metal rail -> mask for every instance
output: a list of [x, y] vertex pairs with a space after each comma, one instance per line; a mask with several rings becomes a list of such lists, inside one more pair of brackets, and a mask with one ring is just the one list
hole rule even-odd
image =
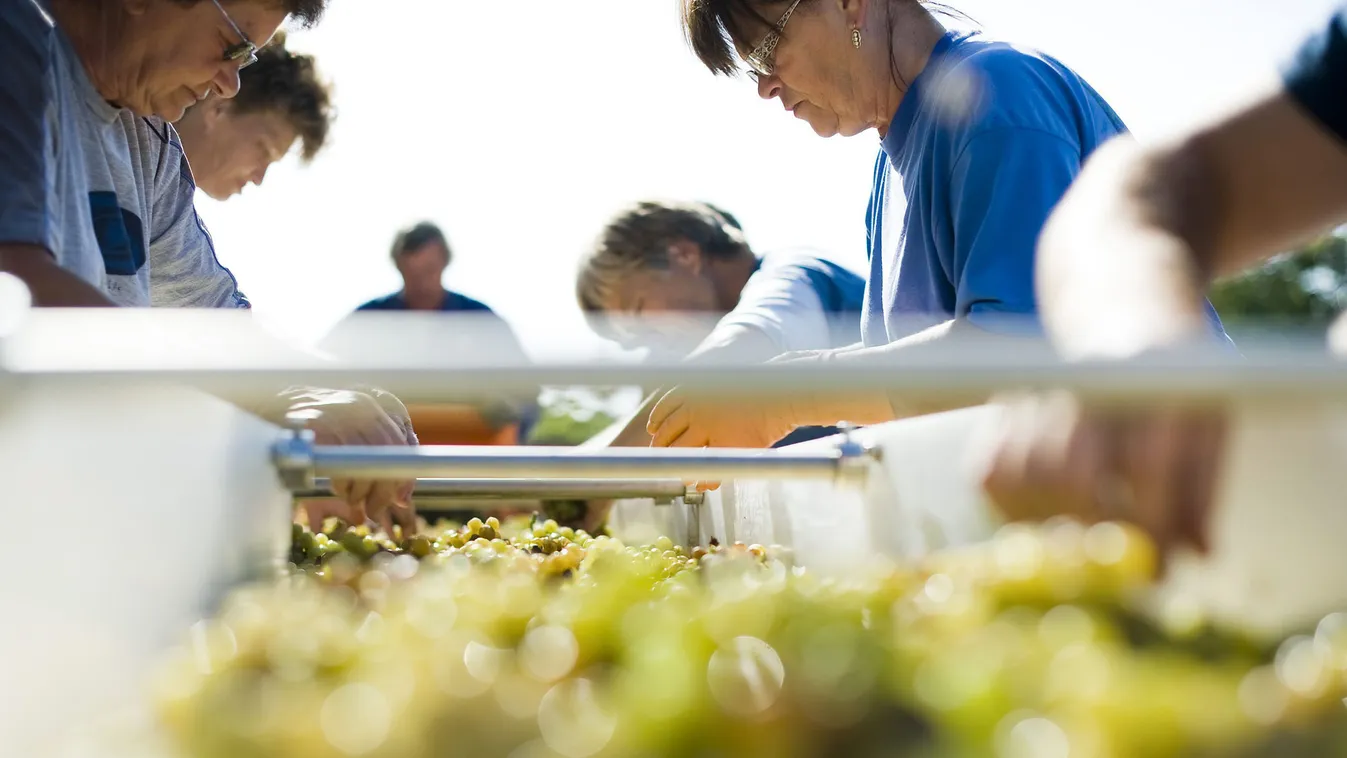
[[1044, 339], [993, 337], [975, 329], [951, 330], [948, 339], [914, 348], [880, 364], [855, 365], [849, 361], [765, 365], [725, 361], [699, 366], [670, 360], [633, 365], [572, 358], [530, 365], [512, 351], [499, 349], [496, 327], [478, 332], [474, 320], [456, 320], [449, 330], [439, 314], [421, 319], [367, 321], [339, 359], [299, 351], [260, 330], [251, 316], [222, 310], [122, 309], [95, 314], [63, 309], [32, 309], [5, 334], [0, 369], [16, 382], [69, 383], [75, 390], [98, 384], [167, 382], [192, 385], [233, 399], [264, 398], [291, 384], [339, 387], [370, 383], [392, 391], [408, 402], [473, 401], [505, 395], [532, 395], [541, 386], [674, 386], [721, 395], [757, 396], [764, 393], [888, 391], [914, 401], [982, 401], [993, 392], [1009, 389], [1061, 388], [1084, 394], [1132, 400], [1175, 399], [1233, 400], [1347, 398], [1347, 363], [1326, 355], [1321, 334], [1312, 340], [1283, 330], [1239, 341], [1244, 356], [1206, 346], [1125, 361], [1062, 363]]
[[382, 446], [314, 446], [311, 433], [293, 429], [273, 447], [273, 462], [286, 485], [294, 492], [313, 492], [319, 477], [343, 477], [392, 479], [455, 478], [512, 480], [523, 479], [676, 479], [680, 481], [709, 481], [738, 478], [843, 478], [864, 476], [872, 451], [846, 437], [829, 450], [684, 449], [463, 446], [390, 447]]
[[890, 392], [914, 400], [980, 402], [993, 393], [1009, 389], [1067, 389], [1089, 397], [1118, 401], [1175, 400], [1255, 401], [1268, 398], [1347, 399], [1347, 363], [1298, 351], [1241, 360], [1236, 357], [1065, 363], [1037, 358], [1031, 356], [956, 356], [941, 360], [914, 358], [895, 365], [639, 365], [554, 365], [436, 368], [320, 368], [305, 366], [256, 368], [106, 367], [11, 372], [11, 380], [78, 385], [159, 382], [187, 384], [236, 401], [271, 397], [278, 388], [299, 384], [335, 387], [365, 384], [383, 387], [408, 402], [478, 402], [507, 395], [532, 396], [540, 386], [675, 386], [726, 398], [807, 392]]
[[[450, 503], [463, 500], [561, 500], [584, 499], [651, 499], [668, 502], [687, 495], [687, 486], [682, 480], [612, 479], [441, 479], [418, 479], [413, 497], [419, 504]], [[306, 499], [332, 497], [329, 478], [315, 478], [313, 489], [293, 492], [295, 499]]]

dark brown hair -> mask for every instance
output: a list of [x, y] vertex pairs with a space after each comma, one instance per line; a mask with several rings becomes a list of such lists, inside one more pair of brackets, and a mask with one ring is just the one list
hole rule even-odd
[[723, 259], [752, 255], [738, 221], [728, 213], [708, 203], [643, 201], [621, 212], [610, 221], [600, 234], [592, 249], [582, 260], [576, 283], [577, 300], [591, 327], [599, 334], [606, 335], [609, 331], [603, 313], [630, 274], [644, 270], [669, 268], [668, 247], [679, 240], [697, 244], [705, 255], [712, 258]]
[[[328, 0], [259, 0], [264, 4], [284, 10], [288, 18], [298, 22], [304, 28], [310, 28], [319, 22], [327, 8]], [[180, 5], [192, 6], [208, 0], [176, 0]]]
[[682, 0], [682, 18], [685, 35], [696, 56], [715, 74], [734, 75], [740, 66], [736, 47], [751, 47], [755, 38], [776, 25], [759, 11], [758, 7], [773, 3], [750, 0]]
[[259, 51], [257, 61], [240, 72], [240, 90], [230, 104], [231, 112], [240, 114], [257, 113], [276, 113], [285, 118], [302, 142], [302, 156], [305, 161], [311, 161], [326, 143], [333, 117], [330, 88], [320, 79], [313, 56], [293, 53], [286, 49], [284, 33], [278, 33], [271, 43]]
[[[775, 19], [763, 14], [758, 8], [769, 6], [786, 6], [784, 0], [681, 0], [681, 17], [685, 35], [693, 51], [702, 63], [715, 74], [734, 75], [740, 70], [738, 48], [752, 48], [769, 28], [783, 34]], [[931, 12], [976, 23], [973, 19], [943, 3], [926, 0], [914, 0]], [[890, 63], [897, 81], [904, 83], [890, 52]], [[813, 0], [803, 0], [796, 13], [812, 4]]]
[[431, 243], [437, 243], [445, 250], [446, 266], [452, 258], [452, 253], [444, 234], [438, 226], [428, 221], [423, 221], [401, 230], [395, 236], [390, 253], [391, 258], [395, 260], [403, 254], [417, 250]]

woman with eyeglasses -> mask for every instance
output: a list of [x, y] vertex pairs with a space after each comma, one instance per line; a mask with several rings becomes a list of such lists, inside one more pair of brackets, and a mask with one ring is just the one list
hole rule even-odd
[[[1121, 120], [1099, 94], [1075, 72], [1048, 56], [978, 34], [947, 30], [935, 14], [958, 15], [942, 5], [911, 0], [683, 0], [682, 22], [694, 53], [715, 74], [733, 75], [746, 65], [761, 98], [775, 101], [823, 137], [875, 131], [881, 142], [867, 218], [870, 267], [862, 316], [862, 341], [852, 348], [799, 356], [800, 361], [889, 362], [898, 370], [909, 351], [970, 336], [1035, 334], [1034, 249], [1041, 227], [1090, 154], [1103, 142], [1126, 130]], [[870, 424], [943, 408], [913, 404], [881, 393], [851, 394], [843, 401], [821, 396], [747, 403], [694, 397], [676, 388], [654, 407], [648, 425], [658, 446], [765, 446], [797, 425]], [[1221, 329], [1213, 310], [1207, 309], [1213, 329]]]
[[[21, 279], [37, 306], [248, 308], [232, 274], [218, 262], [211, 239], [195, 213], [193, 176], [171, 122], [207, 97], [232, 98], [240, 88], [240, 70], [256, 60], [258, 46], [268, 41], [287, 18], [311, 25], [324, 14], [325, 0], [0, 0], [0, 273]], [[278, 423], [294, 412], [307, 416], [317, 437], [329, 444], [416, 444], [406, 410], [396, 398], [378, 391], [345, 391], [303, 387], [286, 390], [249, 410]], [[395, 516], [407, 524], [408, 503], [413, 481], [340, 480], [332, 488], [348, 505], [344, 515], [358, 524], [370, 516], [390, 526]]]

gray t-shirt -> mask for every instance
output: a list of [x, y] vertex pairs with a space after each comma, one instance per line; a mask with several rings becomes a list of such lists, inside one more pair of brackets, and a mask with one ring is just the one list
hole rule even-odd
[[0, 184], [0, 243], [36, 244], [51, 252], [59, 264], [107, 294], [117, 305], [169, 307], [249, 307], [230, 272], [218, 263], [210, 236], [194, 211], [194, 182], [175, 130], [159, 118], [142, 118], [106, 103], [95, 90], [70, 43], [37, 0], [0, 0]]

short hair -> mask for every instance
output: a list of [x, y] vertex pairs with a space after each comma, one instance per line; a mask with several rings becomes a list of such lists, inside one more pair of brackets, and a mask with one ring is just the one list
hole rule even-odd
[[734, 75], [739, 69], [737, 47], [750, 47], [756, 29], [766, 30], [776, 28], [776, 21], [767, 18], [758, 7], [771, 4], [770, 0], [681, 0], [681, 15], [685, 35], [696, 56], [713, 74]]
[[[297, 21], [302, 28], [310, 28], [317, 24], [327, 10], [328, 0], [250, 0], [282, 9], [286, 12], [288, 18]], [[180, 5], [192, 6], [207, 0], [176, 0]]]
[[423, 221], [401, 230], [396, 234], [390, 252], [390, 256], [395, 262], [399, 256], [419, 249], [430, 243], [437, 243], [445, 250], [446, 264], [452, 259], [452, 252], [445, 236], [440, 228], [431, 222]]
[[[775, 0], [681, 0], [681, 18], [685, 36], [695, 55], [712, 73], [732, 76], [739, 71], [738, 49], [752, 47], [770, 28], [780, 34], [785, 32], [779, 27], [776, 16], [768, 17], [759, 9], [767, 6], [782, 5]], [[886, 3], [915, 2], [933, 13], [977, 24], [973, 18], [938, 0], [879, 0]], [[812, 0], [801, 0], [801, 6], [806, 7], [812, 4]], [[890, 67], [896, 70], [896, 64], [890, 52]], [[887, 22], [892, 33], [892, 18]]]
[[313, 56], [294, 53], [288, 50], [284, 33], [278, 33], [271, 43], [258, 51], [255, 63], [240, 71], [240, 91], [229, 103], [230, 112], [239, 114], [262, 113], [277, 113], [295, 130], [302, 144], [301, 154], [304, 161], [311, 161], [325, 145], [334, 116], [329, 86], [319, 78]]
[[644, 270], [663, 270], [669, 267], [668, 248], [672, 243], [683, 240], [697, 244], [706, 256], [720, 260], [753, 255], [738, 221], [730, 214], [706, 203], [688, 202], [643, 201], [619, 213], [603, 229], [590, 252], [582, 259], [577, 278], [576, 291], [578, 304], [595, 333], [608, 336], [611, 332], [604, 313], [605, 307], [619, 291], [628, 275]]

